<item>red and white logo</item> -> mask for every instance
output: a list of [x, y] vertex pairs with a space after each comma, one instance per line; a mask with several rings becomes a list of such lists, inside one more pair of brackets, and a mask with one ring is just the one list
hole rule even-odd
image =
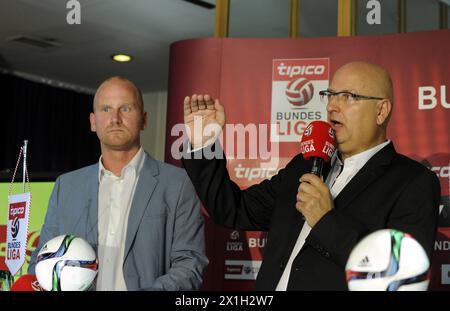
[[31, 193], [27, 193], [17, 194], [8, 196], [8, 217], [6, 247], [6, 258], [5, 262], [12, 275], [16, 274], [24, 263], [26, 256], [26, 250], [28, 234], [29, 211], [31, 199]]
[[287, 85], [286, 92], [287, 100], [293, 105], [299, 107], [308, 104], [311, 100], [314, 94], [314, 88], [313, 83], [304, 77], [299, 77], [301, 78], [294, 79]]
[[225, 260], [225, 273], [224, 278], [228, 280], [256, 280], [257, 275], [260, 269], [262, 261], [260, 260]]
[[311, 135], [313, 128], [313, 124], [310, 124], [306, 129], [304, 132], [303, 136], [307, 137]]
[[272, 123], [270, 142], [298, 142], [302, 136], [305, 129], [310, 122], [318, 120], [326, 120], [327, 115], [326, 106], [322, 104], [318, 95], [318, 91], [327, 89], [329, 82], [329, 58], [309, 58], [305, 59], [274, 59], [272, 62], [272, 93], [271, 116], [271, 125]]
[[329, 130], [329, 134], [330, 138], [335, 139], [336, 139], [334, 130], [332, 130], [334, 129], [330, 127]]

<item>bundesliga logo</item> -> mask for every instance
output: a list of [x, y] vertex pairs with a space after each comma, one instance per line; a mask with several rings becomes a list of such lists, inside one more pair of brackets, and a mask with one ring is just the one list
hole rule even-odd
[[11, 230], [11, 234], [13, 239], [15, 239], [17, 236], [19, 232], [20, 226], [19, 218], [17, 217], [12, 221]]
[[315, 94], [319, 90], [328, 88], [329, 72], [329, 58], [307, 58], [305, 59], [274, 59], [272, 63], [272, 93], [271, 122], [274, 126], [271, 132], [271, 142], [298, 142], [302, 136], [305, 129], [310, 122], [316, 120], [324, 120], [326, 117], [326, 107], [320, 102], [319, 97]]
[[287, 86], [285, 92], [287, 99], [289, 103], [297, 107], [303, 106], [309, 103], [312, 98], [314, 94], [314, 88], [313, 83], [304, 77], [299, 77], [301, 78], [296, 78], [290, 81]]

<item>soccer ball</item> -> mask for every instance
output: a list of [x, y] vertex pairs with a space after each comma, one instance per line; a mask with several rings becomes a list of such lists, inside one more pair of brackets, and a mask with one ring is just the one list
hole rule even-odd
[[300, 77], [289, 82], [286, 88], [285, 92], [287, 99], [292, 105], [297, 106], [303, 106], [307, 104], [312, 98], [314, 94], [314, 88], [313, 83], [304, 77]]
[[35, 269], [37, 279], [41, 287], [47, 291], [79, 291], [88, 290], [92, 285], [97, 274], [98, 266], [98, 261], [95, 252], [88, 242], [81, 238], [70, 235], [61, 235], [50, 240], [42, 247], [37, 256], [37, 263]]
[[430, 267], [430, 263], [427, 254], [421, 245], [410, 235], [397, 230], [388, 229], [384, 229], [372, 233], [361, 240], [353, 249], [347, 262], [346, 269], [346, 277], [349, 290], [354, 291], [422, 291], [427, 290], [429, 282], [429, 277], [428, 272]]

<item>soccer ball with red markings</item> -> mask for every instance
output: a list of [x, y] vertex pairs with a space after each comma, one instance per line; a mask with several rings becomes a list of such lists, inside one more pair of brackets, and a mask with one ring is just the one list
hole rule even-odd
[[314, 94], [314, 88], [313, 83], [304, 77], [300, 77], [292, 80], [288, 84], [285, 92], [287, 99], [292, 105], [297, 106], [303, 106], [307, 104], [312, 98]]
[[346, 269], [346, 276], [349, 290], [354, 291], [422, 291], [427, 290], [429, 282], [429, 273], [430, 263], [427, 254], [421, 245], [410, 235], [397, 230], [387, 229], [383, 229], [370, 234], [361, 240], [353, 249], [347, 262]]
[[37, 280], [42, 288], [47, 291], [79, 291], [88, 290], [94, 282], [98, 269], [98, 260], [95, 251], [88, 242], [81, 238], [70, 235], [61, 235], [50, 240], [42, 247], [37, 256], [35, 272]]

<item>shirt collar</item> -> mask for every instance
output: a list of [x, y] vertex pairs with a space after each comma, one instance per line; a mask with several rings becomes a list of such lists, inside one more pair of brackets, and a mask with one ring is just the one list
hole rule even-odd
[[[137, 177], [139, 173], [143, 166], [144, 158], [144, 152], [142, 147], [140, 147], [138, 152], [136, 154], [130, 161], [128, 164], [123, 167], [121, 173], [121, 177], [123, 177], [126, 170], [133, 169], [136, 174]], [[100, 183], [102, 179], [102, 177], [106, 174], [118, 178], [120, 177], [115, 176], [113, 173], [105, 168], [102, 163], [102, 156], [100, 156], [99, 161], [99, 166], [98, 179]]]
[[340, 166], [344, 165], [345, 168], [352, 168], [358, 170], [362, 168], [368, 161], [372, 157], [378, 152], [391, 142], [391, 140], [388, 140], [371, 148], [362, 152], [352, 156], [344, 160], [344, 164], [339, 157], [337, 152], [334, 153], [332, 161], [332, 165], [336, 164]]

